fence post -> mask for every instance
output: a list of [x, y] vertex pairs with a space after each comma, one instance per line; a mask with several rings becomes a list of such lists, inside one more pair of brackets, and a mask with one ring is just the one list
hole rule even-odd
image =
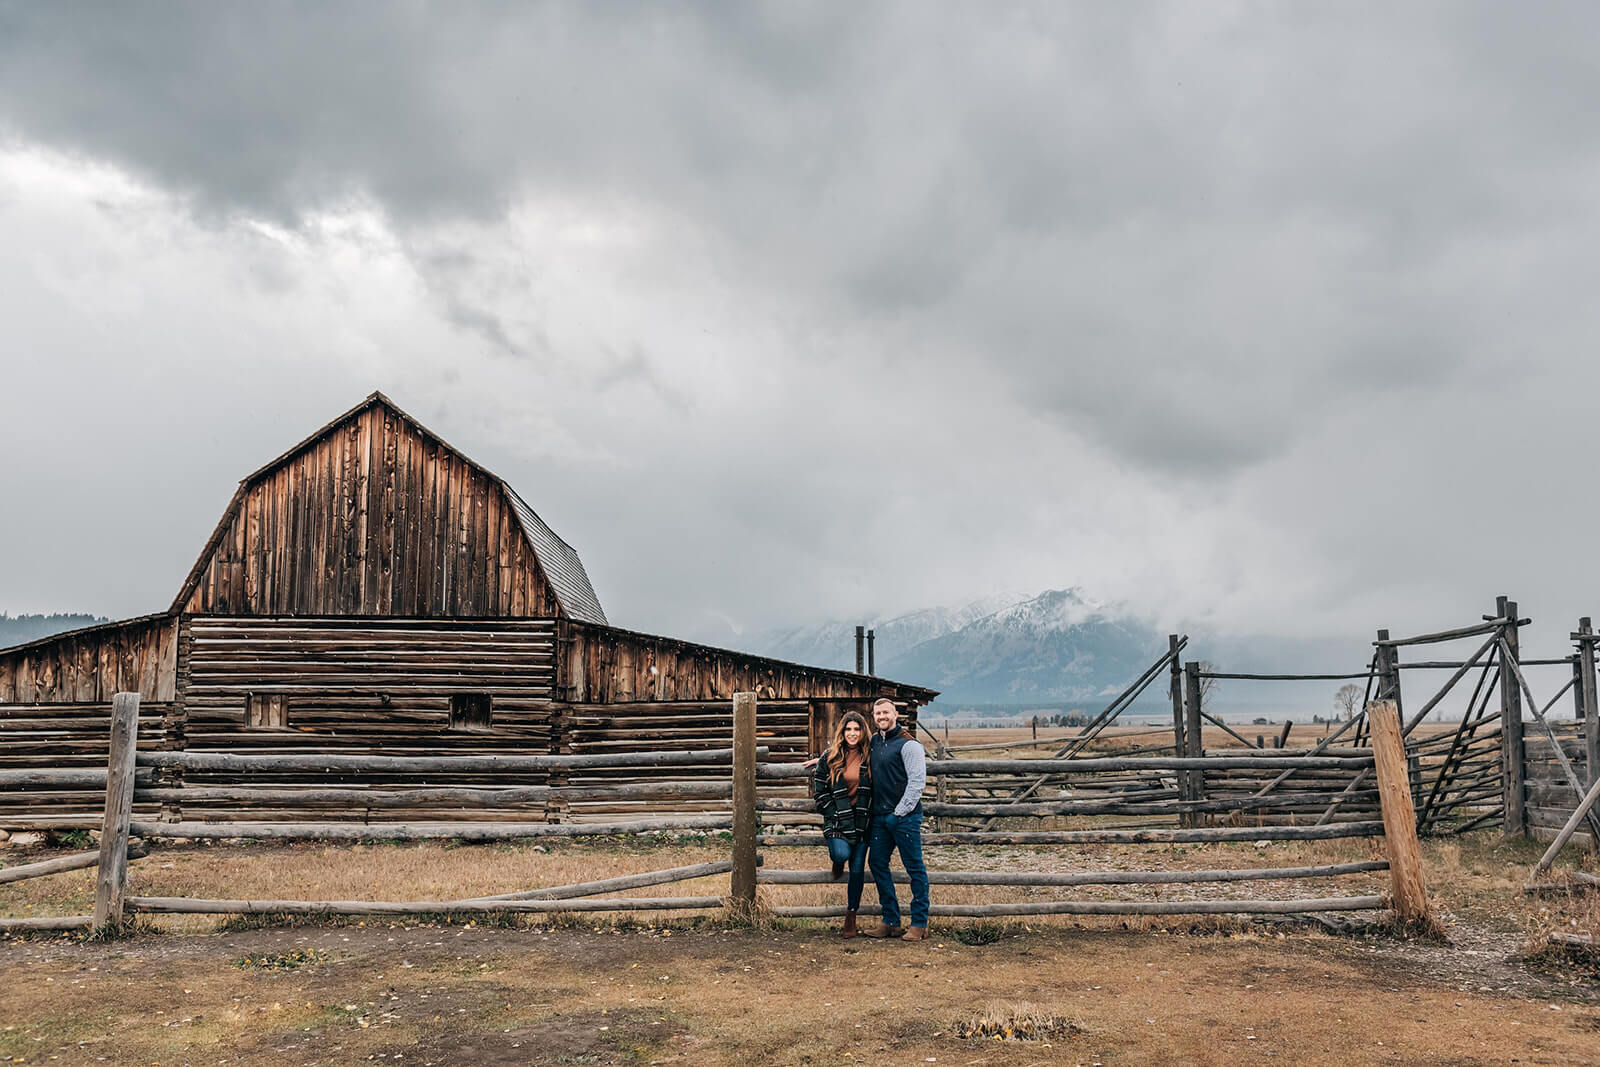
[[1399, 708], [1393, 700], [1377, 700], [1366, 705], [1372, 742], [1391, 879], [1394, 909], [1404, 922], [1426, 928], [1433, 925], [1422, 874], [1420, 849]]
[[1503, 653], [1499, 681], [1502, 708], [1501, 733], [1501, 754], [1504, 811], [1503, 829], [1506, 834], [1526, 835], [1528, 830], [1526, 814], [1526, 755], [1524, 741], [1520, 683], [1509, 661], [1520, 661], [1517, 617], [1518, 605], [1502, 596], [1497, 598], [1496, 616], [1508, 620], [1502, 632], [1506, 648]]
[[730, 909], [746, 918], [753, 912], [756, 898], [757, 837], [756, 786], [756, 723], [757, 697], [754, 692], [739, 692], [733, 697], [733, 792], [732, 863]]
[[[1184, 664], [1185, 744], [1187, 757], [1198, 757], [1203, 756], [1201, 706], [1201, 681], [1199, 677], [1200, 664], [1197, 660]], [[1180, 790], [1180, 798], [1197, 802], [1204, 799], [1204, 771], [1197, 769], [1181, 772], [1185, 788]], [[1197, 812], [1189, 812], [1184, 817], [1188, 826], [1202, 826], [1206, 820]]]
[[128, 844], [133, 792], [140, 698], [138, 693], [118, 693], [113, 696], [105, 809], [102, 826], [96, 888], [96, 900], [93, 924], [95, 929], [119, 929], [123, 924], [123, 902], [128, 860]]
[[[1595, 644], [1593, 640], [1579, 640], [1577, 664], [1581, 673], [1579, 687], [1583, 707], [1582, 728], [1584, 732], [1587, 769], [1587, 782], [1591, 786], [1600, 779], [1600, 704], [1597, 699]], [[1579, 634], [1586, 638], [1594, 633], [1591, 617], [1582, 617], [1579, 623]]]
[[1377, 630], [1378, 639], [1376, 672], [1377, 678], [1376, 700], [1393, 700], [1397, 709], [1401, 711], [1403, 720], [1403, 704], [1401, 698], [1401, 687], [1397, 647], [1388, 643], [1390, 636], [1388, 629]]
[[[1180, 660], [1178, 635], [1169, 635], [1169, 654], [1171, 658], [1169, 666], [1169, 693], [1173, 707], [1174, 754], [1182, 757], [1186, 752], [1184, 720], [1183, 679], [1183, 666]], [[1180, 799], [1184, 798], [1180, 789]]]

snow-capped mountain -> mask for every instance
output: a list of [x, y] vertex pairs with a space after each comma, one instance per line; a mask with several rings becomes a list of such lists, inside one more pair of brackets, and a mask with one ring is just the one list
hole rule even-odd
[[[1125, 686], [1166, 649], [1166, 640], [1125, 611], [1093, 601], [1077, 588], [1033, 594], [1003, 594], [952, 607], [931, 608], [884, 620], [862, 620], [876, 631], [876, 667], [881, 676], [940, 689], [942, 702], [1017, 703], [1041, 700], [1090, 703]], [[854, 662], [854, 623], [836, 622], [756, 636], [751, 650], [792, 661], [850, 669]]]
[[854, 629], [857, 624], [873, 630], [880, 674], [886, 673], [882, 668], [884, 653], [889, 650], [903, 652], [924, 642], [959, 630], [982, 618], [1031, 599], [1034, 594], [1013, 592], [996, 594], [955, 606], [932, 607], [888, 618], [879, 617], [848, 621], [834, 621], [773, 631], [756, 635], [741, 644], [761, 654], [798, 663], [849, 670], [854, 668]]

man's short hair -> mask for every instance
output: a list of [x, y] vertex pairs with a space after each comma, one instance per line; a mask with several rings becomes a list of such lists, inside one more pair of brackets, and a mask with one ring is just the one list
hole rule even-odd
[[888, 705], [898, 712], [898, 707], [892, 699], [885, 697], [881, 697], [874, 701], [872, 707], [874, 712], [879, 705]]

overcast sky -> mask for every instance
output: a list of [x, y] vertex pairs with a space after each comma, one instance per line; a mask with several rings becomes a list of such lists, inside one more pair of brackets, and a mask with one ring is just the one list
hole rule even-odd
[[1003, 590], [1077, 586], [1170, 625], [1311, 636], [1462, 625], [1510, 592], [1557, 646], [1578, 614], [1598, 614], [1594, 419], [1600, 397], [1599, 9], [1591, 4], [392, 4], [40, 4], [0, 1], [0, 609], [133, 615], [165, 608], [240, 478], [375, 388], [514, 485], [580, 553], [614, 624], [731, 642], [751, 627], [886, 614]]

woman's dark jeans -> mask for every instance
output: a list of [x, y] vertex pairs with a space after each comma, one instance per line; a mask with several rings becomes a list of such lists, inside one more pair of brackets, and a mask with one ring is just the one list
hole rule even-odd
[[864, 884], [864, 872], [868, 851], [868, 843], [864, 841], [852, 842], [843, 838], [830, 836], [825, 839], [830, 856], [833, 861], [846, 864], [848, 872], [847, 889], [847, 906], [852, 911], [859, 910]]

